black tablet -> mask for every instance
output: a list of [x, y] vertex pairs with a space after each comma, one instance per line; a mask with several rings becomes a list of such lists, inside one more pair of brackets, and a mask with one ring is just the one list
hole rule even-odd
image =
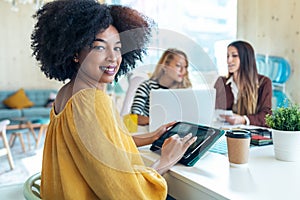
[[191, 123], [187, 122], [178, 122], [172, 126], [169, 130], [158, 139], [154, 141], [150, 149], [156, 152], [161, 152], [158, 150], [160, 150], [165, 140], [166, 139], [175, 134], [177, 134], [181, 137], [183, 137], [188, 134], [192, 132], [193, 136], [197, 136], [197, 140], [191, 145], [185, 153], [181, 160], [179, 162], [187, 166], [193, 166], [201, 156], [203, 156], [206, 151], [224, 134], [224, 130], [217, 129], [210, 127]]

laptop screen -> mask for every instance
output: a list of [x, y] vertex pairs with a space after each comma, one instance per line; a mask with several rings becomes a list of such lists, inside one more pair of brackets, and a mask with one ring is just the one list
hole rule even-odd
[[215, 89], [161, 89], [157, 90], [151, 90], [150, 97], [150, 114], [149, 131], [154, 131], [162, 125], [174, 121], [182, 121], [209, 126], [213, 123], [214, 118], [215, 106], [215, 99], [216, 93]]

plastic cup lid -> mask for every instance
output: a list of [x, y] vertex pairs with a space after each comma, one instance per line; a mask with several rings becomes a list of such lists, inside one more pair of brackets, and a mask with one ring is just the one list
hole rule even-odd
[[226, 131], [225, 137], [226, 136], [232, 138], [250, 138], [251, 134], [250, 131], [244, 130], [230, 130]]

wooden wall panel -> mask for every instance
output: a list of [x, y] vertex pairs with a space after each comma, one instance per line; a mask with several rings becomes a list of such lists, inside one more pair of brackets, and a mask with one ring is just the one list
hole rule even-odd
[[286, 85], [287, 94], [295, 103], [300, 103], [300, 83], [299, 79], [300, 75], [300, 61], [299, 57], [300, 51], [300, 0], [238, 0], [238, 18], [237, 37], [240, 39], [244, 39], [250, 42], [254, 47], [257, 53], [279, 56], [286, 58], [289, 62], [291, 64], [292, 72], [291, 76]]

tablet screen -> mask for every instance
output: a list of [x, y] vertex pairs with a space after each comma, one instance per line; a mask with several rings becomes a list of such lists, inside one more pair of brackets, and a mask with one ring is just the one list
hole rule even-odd
[[157, 140], [152, 144], [160, 148], [162, 145], [165, 139], [175, 134], [178, 134], [181, 138], [190, 133], [194, 134], [193, 135], [193, 136], [197, 136], [197, 140], [190, 146], [184, 155], [185, 159], [186, 158], [188, 157], [210, 138], [215, 132], [215, 130], [211, 128], [194, 124], [192, 124], [184, 122], [177, 122], [176, 124], [163, 135]]

